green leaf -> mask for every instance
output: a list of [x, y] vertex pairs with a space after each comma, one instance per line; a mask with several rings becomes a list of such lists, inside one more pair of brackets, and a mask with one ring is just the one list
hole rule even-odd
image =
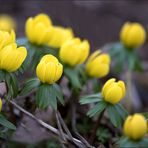
[[124, 121], [129, 114], [127, 110], [119, 103], [115, 105], [115, 107], [117, 111], [121, 117], [123, 121]]
[[117, 127], [119, 127], [121, 125], [122, 121], [122, 119], [120, 115], [114, 105], [108, 105], [107, 110], [109, 118], [114, 126]]
[[5, 117], [0, 114], [0, 124], [3, 125], [3, 126], [13, 130], [17, 130], [16, 129], [15, 125], [8, 121]]
[[[33, 58], [35, 53], [36, 52], [34, 48], [31, 48], [28, 44], [27, 48], [28, 46], [27, 50], [28, 49], [27, 51], [28, 53], [26, 58], [21, 67], [23, 70], [24, 71], [28, 69], [31, 64], [31, 62], [34, 60], [31, 60], [35, 58]], [[20, 70], [20, 69], [19, 68], [19, 70]]]
[[55, 91], [55, 94], [61, 104], [64, 105], [65, 103], [64, 104], [63, 94], [59, 86], [58, 84], [57, 86], [56, 82], [54, 85], [53, 83], [53, 91]]
[[105, 109], [107, 105], [106, 102], [102, 101], [100, 101], [100, 102], [96, 104], [93, 108], [88, 111], [87, 114], [89, 117], [93, 117], [95, 114], [99, 114]]
[[139, 113], [142, 114], [148, 121], [148, 112], [141, 112], [143, 113]]
[[97, 102], [102, 101], [102, 97], [101, 93], [96, 93], [98, 94], [89, 95], [81, 97], [79, 102], [81, 103], [79, 104], [86, 104], [93, 103]]
[[125, 57], [126, 59], [125, 52], [124, 50], [121, 50], [119, 54], [115, 57], [115, 61], [116, 63], [114, 67], [114, 69], [116, 72], [120, 72], [123, 71], [124, 66], [125, 62]]
[[5, 79], [5, 72], [2, 70], [0, 70], [0, 82], [4, 81]]
[[55, 49], [47, 46], [45, 44], [42, 48], [42, 50], [45, 56], [45, 54], [51, 54], [57, 57], [58, 57], [59, 49]]
[[129, 51], [127, 48], [126, 53], [127, 61], [127, 65], [129, 70], [133, 70], [135, 66], [135, 62], [136, 58], [134, 52], [135, 51]]
[[105, 48], [103, 50], [107, 48], [109, 53], [111, 57], [112, 58], [116, 57], [120, 52], [123, 48], [123, 45], [120, 43], [112, 43], [114, 44], [109, 44], [104, 46], [103, 48]]
[[69, 78], [70, 82], [74, 88], [79, 88], [80, 89], [81, 88], [81, 84], [79, 78], [79, 74], [78, 76], [77, 70], [76, 72], [74, 68], [68, 68], [68, 67], [64, 69], [64, 71], [65, 75]]
[[79, 77], [82, 83], [85, 84], [88, 78], [88, 77], [85, 70], [85, 65], [83, 64], [79, 65], [75, 68], [76, 71], [79, 75]]
[[139, 147], [143, 148], [141, 147], [146, 148], [148, 144], [148, 139], [146, 138], [140, 139], [142, 140], [135, 141], [131, 139], [130, 139], [127, 137], [124, 136], [120, 138], [118, 142], [117, 140], [117, 144], [119, 148], [124, 148], [122, 147], [129, 148], [141, 148]]
[[34, 89], [38, 87], [40, 85], [40, 81], [36, 78], [31, 78], [33, 79], [30, 79], [27, 81], [26, 82], [24, 85], [24, 86], [21, 90], [19, 95], [25, 95], [30, 92]]
[[55, 93], [54, 89], [52, 85], [50, 86], [49, 95], [50, 95], [49, 98], [49, 103], [52, 107], [53, 109], [57, 110], [57, 105], [56, 92]]
[[97, 130], [96, 134], [97, 138], [101, 143], [105, 143], [106, 142], [110, 139], [111, 139], [112, 136], [109, 130], [110, 129], [108, 129], [104, 127], [100, 126]]
[[8, 99], [12, 99], [13, 95], [13, 89], [11, 83], [11, 75], [10, 74], [6, 72], [5, 75], [5, 80], [7, 87], [7, 93], [6, 98]]
[[18, 88], [19, 90], [18, 83], [18, 82], [14, 74], [11, 73], [10, 76], [11, 77], [10, 80], [10, 85], [12, 86], [13, 94], [12, 93], [13, 98], [16, 98], [18, 94]]
[[36, 102], [38, 106], [40, 109], [44, 109], [48, 107], [50, 104], [56, 111], [57, 107], [57, 102], [55, 92], [53, 90], [53, 86], [51, 85], [46, 84], [42, 84], [38, 89], [36, 95]]

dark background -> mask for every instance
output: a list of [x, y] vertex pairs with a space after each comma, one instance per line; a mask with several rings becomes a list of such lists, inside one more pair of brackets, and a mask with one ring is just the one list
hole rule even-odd
[[[100, 47], [106, 43], [106, 42], [110, 42], [119, 40], [119, 32], [122, 25], [125, 21], [136, 21], [142, 23], [147, 31], [148, 27], [148, 1], [136, 0], [127, 1], [121, 0], [82, 0], [79, 1], [75, 0], [36, 0], [0, 0], [0, 13], [8, 13], [16, 19], [17, 23], [17, 36], [24, 36], [24, 27], [25, 21], [29, 16], [33, 16], [39, 13], [43, 12], [49, 14], [52, 19], [54, 24], [58, 25], [69, 26], [73, 28], [76, 35], [80, 37], [89, 39], [92, 49], [93, 50]], [[147, 47], [147, 41], [144, 47], [140, 53], [142, 58], [146, 60], [148, 56], [148, 52], [145, 52]]]

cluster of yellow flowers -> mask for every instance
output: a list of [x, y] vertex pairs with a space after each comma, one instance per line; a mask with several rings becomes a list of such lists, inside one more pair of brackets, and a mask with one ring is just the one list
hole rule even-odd
[[[50, 18], [50, 17], [45, 14], [39, 14], [33, 18], [29, 18], [26, 22], [26, 33], [28, 40], [32, 43], [39, 45], [47, 45], [51, 47], [58, 48], [59, 48], [59, 56], [61, 61], [66, 64], [73, 67], [78, 65], [84, 63], [88, 57], [90, 50], [90, 45], [87, 39], [82, 41], [80, 38], [74, 37], [74, 33], [73, 33], [72, 29], [58, 26], [54, 26]], [[106, 76], [109, 72], [110, 64], [110, 57], [108, 54], [99, 52], [97, 50], [88, 60], [86, 66], [86, 71], [89, 76], [99, 78]], [[48, 82], [46, 78], [50, 75], [48, 75], [49, 73], [44, 73], [44, 70], [41, 70], [41, 72], [39, 72], [40, 66], [39, 66], [38, 66], [37, 71], [37, 75], [41, 81], [45, 82], [45, 80], [50, 84], [55, 82], [55, 81], [59, 79], [56, 75], [55, 72], [50, 73], [50, 74], [51, 79], [48, 78]], [[52, 69], [55, 69], [57, 72], [57, 61], [52, 61], [49, 57], [49, 61], [52, 63], [56, 63], [52, 65]], [[43, 62], [44, 57], [39, 64], [40, 65], [42, 64], [43, 67], [46, 67], [46, 62]]]
[[[137, 113], [133, 115], [129, 115], [126, 119], [124, 123], [123, 130], [124, 130], [124, 134], [131, 139], [135, 141], [138, 140], [142, 139], [144, 137], [148, 130], [148, 126], [147, 121], [143, 115], [138, 113]], [[111, 79], [109, 79], [104, 85], [102, 89], [102, 95], [105, 101], [114, 105], [118, 103], [124, 97], [125, 93], [125, 85], [123, 81], [121, 81], [115, 82], [115, 79], [113, 78]]]
[[70, 28], [66, 28], [58, 26], [54, 26], [53, 27], [52, 22], [49, 16], [45, 14], [39, 14], [33, 18], [31, 16], [26, 22], [26, 33], [27, 37], [31, 43], [33, 43], [39, 45], [47, 44], [48, 45], [51, 47], [57, 48], [61, 47], [62, 44], [67, 40], [72, 38], [73, 36], [73, 32]]
[[[90, 50], [90, 45], [88, 40], [82, 40], [78, 37], [74, 37], [74, 34], [71, 28], [66, 28], [59, 26], [54, 26], [49, 16], [45, 14], [40, 14], [36, 16], [28, 18], [26, 22], [26, 35], [28, 39], [31, 43], [41, 47], [42, 49], [42, 45], [46, 45], [53, 48], [59, 48], [59, 57], [62, 62], [71, 67], [74, 67], [80, 64], [83, 64], [86, 60], [85, 69], [88, 76], [96, 78], [100, 78], [105, 76], [109, 73], [111, 60], [109, 54], [103, 52], [99, 50], [96, 51], [88, 58]], [[27, 51], [25, 47], [17, 47], [14, 30], [8, 31], [0, 31], [0, 69], [9, 72], [13, 72], [19, 69], [24, 61], [27, 55]], [[63, 66], [56, 57], [50, 54], [47, 54], [42, 57], [36, 68], [36, 74], [40, 81], [43, 83], [53, 84], [61, 78], [63, 71]], [[136, 23], [127, 23], [122, 27], [120, 35], [121, 41], [125, 46], [129, 48], [133, 48], [141, 46], [144, 42], [146, 37], [144, 28], [140, 24]], [[127, 118], [124, 125], [124, 133], [129, 137], [135, 140], [139, 139], [143, 137], [147, 131], [147, 123], [144, 117], [140, 114], [136, 114]], [[125, 95], [126, 91], [124, 82], [122, 81], [114, 82], [116, 81], [114, 78], [107, 81], [103, 87], [102, 91], [102, 95], [105, 101], [113, 105], [118, 103]], [[0, 99], [0, 108], [1, 110], [2, 103]]]

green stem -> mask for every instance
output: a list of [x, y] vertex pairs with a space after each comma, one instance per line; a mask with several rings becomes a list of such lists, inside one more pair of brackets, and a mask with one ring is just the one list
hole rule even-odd
[[93, 129], [92, 133], [90, 137], [90, 141], [89, 139], [90, 144], [94, 144], [93, 143], [95, 139], [97, 130], [100, 124], [102, 118], [104, 114], [105, 110], [103, 110], [99, 116]]
[[132, 103], [132, 73], [129, 69], [126, 73], [126, 77], [127, 89], [127, 93], [126, 106], [129, 111], [133, 110], [132, 109], [133, 104]]

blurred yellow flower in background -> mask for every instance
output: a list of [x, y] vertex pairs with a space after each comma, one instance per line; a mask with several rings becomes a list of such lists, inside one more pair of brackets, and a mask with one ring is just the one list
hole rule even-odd
[[36, 72], [37, 76], [42, 83], [45, 83], [52, 84], [59, 80], [62, 75], [63, 71], [63, 67], [61, 63], [60, 64], [58, 60], [55, 56], [48, 54], [44, 56], [43, 56], [38, 65], [37, 64]]
[[147, 126], [147, 122], [144, 116], [140, 114], [136, 114], [128, 116], [124, 123], [124, 134], [129, 137], [129, 138], [134, 140], [138, 140], [144, 137], [144, 136], [147, 132], [148, 128]]
[[109, 54], [101, 53], [101, 51], [97, 51], [95, 52], [89, 57], [87, 62], [86, 63], [86, 71], [88, 75], [92, 77], [99, 78], [106, 76], [109, 72], [110, 66], [110, 58]]
[[102, 91], [102, 95], [105, 101], [111, 103], [111, 104], [115, 104], [117, 103], [124, 97], [125, 93], [125, 85], [123, 81], [114, 82], [117, 80], [113, 78], [111, 79], [109, 79], [104, 85]]
[[73, 32], [71, 28], [66, 28], [58, 26], [52, 26], [51, 29], [51, 33], [49, 37], [49, 39], [48, 46], [51, 47], [56, 48], [60, 48], [63, 43], [68, 40], [73, 38], [74, 34], [73, 36]]
[[39, 45], [47, 44], [49, 40], [50, 32], [50, 28], [52, 24], [52, 22], [49, 16], [45, 14], [42, 13], [37, 15], [33, 18], [31, 17], [27, 19], [25, 29], [26, 27], [26, 35], [29, 41], [32, 43]]
[[59, 54], [61, 60], [66, 64], [71, 65], [69, 66], [74, 66], [80, 64], [82, 64], [87, 58], [89, 54], [90, 48], [89, 42], [86, 40], [81, 41], [80, 38], [74, 38], [72, 39], [67, 41], [63, 43], [63, 45], [61, 47]]
[[0, 31], [0, 50], [3, 48], [5, 48], [3, 47], [12, 43], [15, 43], [16, 37], [15, 38], [15, 33], [12, 29], [10, 32], [4, 31]]
[[146, 32], [143, 26], [139, 23], [132, 23], [128, 22], [126, 23], [125, 23], [121, 29], [120, 34], [120, 39], [121, 41], [126, 47], [131, 48], [136, 48], [142, 45], [142, 43], [143, 45], [146, 39]]
[[6, 14], [2, 14], [1, 16], [0, 14], [0, 30], [7, 31], [9, 32], [10, 31], [13, 29], [14, 31], [16, 28], [16, 23], [14, 19], [12, 19], [14, 18]]
[[2, 104], [2, 99], [0, 97], [0, 111], [1, 113], [3, 102]]
[[20, 67], [24, 61], [27, 55], [27, 51], [25, 47], [21, 47], [17, 48], [17, 45], [15, 43], [11, 43], [13, 44], [10, 44], [6, 46], [2, 49], [0, 51], [0, 69], [1, 69], [5, 70], [9, 72], [13, 72], [17, 70], [19, 67], [20, 69]]

